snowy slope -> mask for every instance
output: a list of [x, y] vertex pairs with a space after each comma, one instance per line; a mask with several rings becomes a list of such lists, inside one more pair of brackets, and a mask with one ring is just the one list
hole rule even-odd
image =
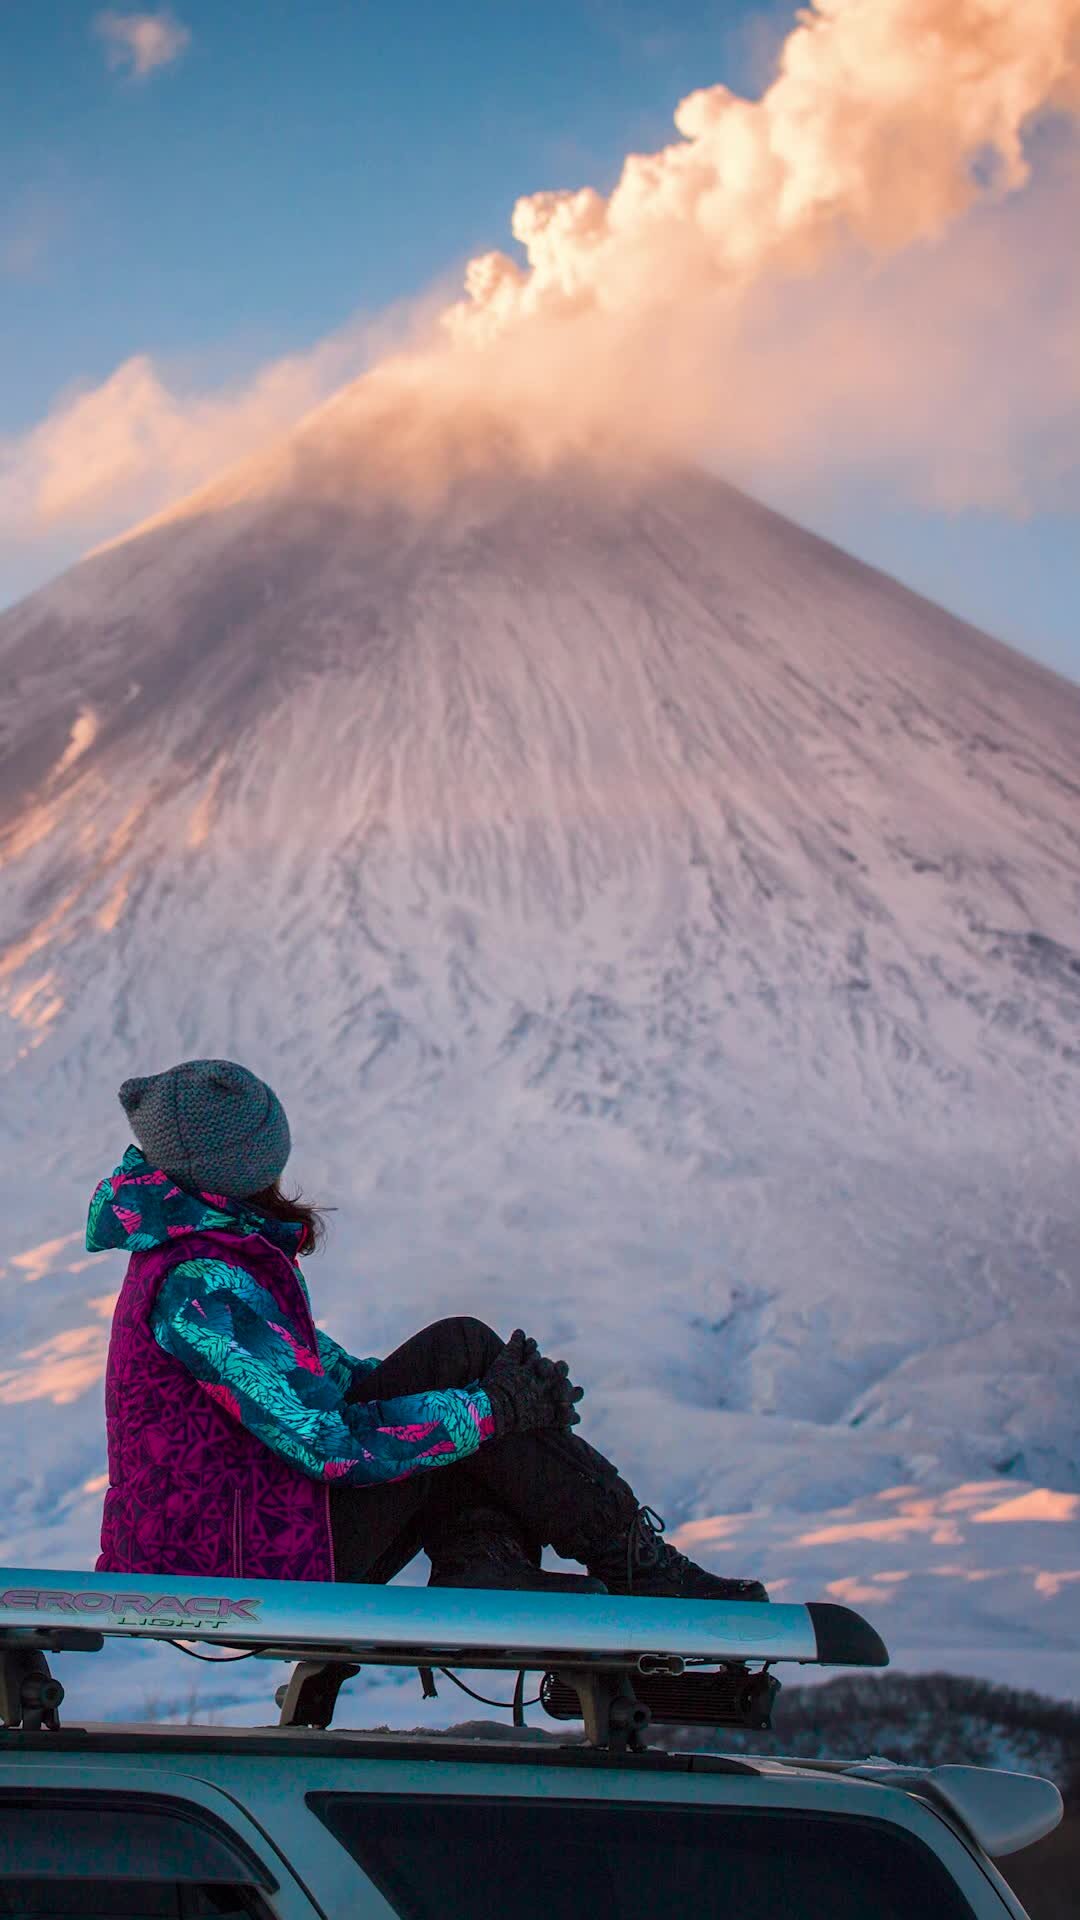
[[[421, 1320], [468, 1308], [507, 1328], [520, 1320], [573, 1360], [589, 1387], [587, 1433], [614, 1454], [673, 1524], [745, 1516], [709, 1540], [713, 1564], [817, 1584], [908, 1570], [889, 1605], [930, 1657], [943, 1586], [908, 1529], [798, 1547], [832, 1509], [881, 1516], [881, 1491], [905, 1486], [936, 1502], [969, 1485], [1050, 1490], [992, 1619], [979, 1584], [955, 1576], [960, 1642], [1066, 1647], [1076, 1587], [1036, 1581], [1080, 1569], [1080, 1240], [1074, 1160], [1080, 1105], [1080, 693], [709, 477], [677, 472], [618, 489], [586, 469], [481, 471], [423, 512], [284, 460], [262, 481], [215, 493], [92, 560], [2, 618], [0, 1194], [8, 1221], [0, 1414], [8, 1444], [7, 1558], [83, 1559], [91, 1550], [103, 1460], [99, 1374], [116, 1265], [86, 1265], [77, 1236], [90, 1186], [127, 1144], [114, 1090], [124, 1076], [198, 1053], [236, 1054], [274, 1081], [294, 1118], [295, 1174], [341, 1211], [313, 1285], [322, 1316], [358, 1352], [382, 1352]], [[970, 1501], [937, 1561], [976, 1569], [989, 1529], [969, 1523]]]

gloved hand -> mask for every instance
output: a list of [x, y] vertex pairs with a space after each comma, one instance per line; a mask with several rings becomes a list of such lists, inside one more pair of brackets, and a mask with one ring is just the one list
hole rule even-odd
[[572, 1426], [580, 1423], [580, 1417], [575, 1410], [576, 1404], [583, 1398], [584, 1389], [574, 1385], [570, 1377], [568, 1364], [562, 1360], [554, 1361], [543, 1355], [534, 1339], [526, 1338], [523, 1364], [542, 1382], [567, 1411], [563, 1425]]
[[[569, 1381], [556, 1371], [553, 1378], [546, 1378], [536, 1370], [535, 1362], [541, 1357], [534, 1341], [530, 1346], [522, 1329], [516, 1329], [479, 1384], [490, 1399], [496, 1438], [511, 1432], [533, 1431], [553, 1427], [565, 1427], [575, 1423], [574, 1396], [580, 1398], [581, 1390], [570, 1387]], [[534, 1364], [526, 1364], [527, 1355]]]

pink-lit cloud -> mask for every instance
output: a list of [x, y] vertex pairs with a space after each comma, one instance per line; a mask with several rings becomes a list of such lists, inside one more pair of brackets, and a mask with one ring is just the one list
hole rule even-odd
[[535, 317], [575, 315], [590, 309], [616, 315], [697, 303], [718, 287], [737, 293], [775, 268], [803, 276], [855, 242], [883, 258], [941, 235], [986, 193], [997, 197], [1026, 185], [1030, 172], [1024, 137], [1034, 116], [1049, 109], [1080, 111], [1079, 0], [1043, 0], [1019, 9], [994, 0], [820, 0], [804, 12], [782, 46], [777, 77], [757, 102], [738, 98], [722, 85], [701, 89], [681, 101], [674, 118], [682, 140], [653, 155], [631, 155], [608, 199], [591, 190], [537, 193], [516, 203], [512, 231], [527, 255], [524, 267], [504, 254], [487, 254], [470, 263], [466, 301], [447, 317], [453, 332], [468, 338], [498, 336]]
[[787, 36], [774, 83], [754, 102], [715, 86], [687, 97], [675, 114], [681, 140], [656, 154], [630, 156], [610, 197], [589, 190], [535, 194], [517, 204], [512, 227], [526, 259], [486, 254], [469, 265], [465, 298], [444, 316], [450, 335], [484, 364], [486, 390], [538, 437], [575, 431], [587, 443], [611, 434], [707, 455], [742, 474], [771, 470], [807, 476], [869, 468], [893, 493], [934, 505], [1026, 509], [1077, 502], [1075, 450], [1080, 433], [1080, 269], [1058, 243], [1080, 212], [1080, 166], [1074, 139], [1063, 132], [1080, 110], [1080, 0], [1041, 0], [1036, 7], [1004, 8], [998, 0], [821, 0]]
[[182, 56], [191, 43], [191, 31], [167, 8], [158, 12], [122, 12], [108, 8], [97, 15], [93, 23], [95, 34], [104, 42], [107, 64], [111, 69], [123, 71], [138, 80], [144, 79], [156, 70], [172, 64]]
[[942, 1516], [933, 1500], [912, 1503], [903, 1511], [888, 1519], [876, 1520], [854, 1520], [813, 1528], [797, 1536], [797, 1544], [801, 1546], [834, 1545], [859, 1540], [895, 1543], [910, 1535], [927, 1535], [937, 1545], [959, 1545], [962, 1537], [955, 1522]]
[[241, 454], [254, 454], [274, 443], [356, 369], [363, 356], [356, 338], [340, 335], [305, 354], [284, 357], [261, 368], [247, 381], [226, 390], [190, 391], [173, 386], [147, 355], [128, 359], [103, 383], [68, 396], [38, 425], [24, 435], [0, 441], [0, 537], [29, 539], [65, 527], [92, 539], [116, 530], [117, 524], [145, 518], [231, 464]]
[[[59, 1406], [70, 1404], [96, 1384], [104, 1374], [108, 1344], [108, 1326], [119, 1296], [116, 1291], [89, 1298], [86, 1304], [96, 1317], [96, 1323], [65, 1329], [44, 1342], [24, 1350], [19, 1356], [17, 1365], [0, 1373], [0, 1404], [11, 1405], [46, 1399]], [[51, 1243], [53, 1250], [64, 1245], [62, 1241]]]
[[[394, 353], [355, 387], [336, 419], [341, 471], [362, 483], [434, 490], [496, 445], [539, 463], [585, 449], [625, 472], [637, 457], [702, 457], [751, 487], [788, 482], [812, 495], [856, 476], [898, 501], [1014, 512], [1080, 508], [1080, 251], [1060, 243], [1080, 218], [1080, 0], [817, 0], [785, 38], [773, 82], [753, 101], [712, 85], [688, 96], [676, 109], [677, 139], [656, 153], [630, 155], [610, 196], [589, 189], [539, 193], [518, 202], [512, 222], [521, 257], [489, 252], [469, 264], [464, 298], [448, 306], [424, 343]], [[179, 393], [149, 358], [134, 356], [99, 387], [63, 399], [36, 429], [0, 447], [0, 535], [27, 540], [68, 528], [104, 533], [152, 513], [235, 457], [261, 449], [326, 395], [333, 360], [322, 349], [267, 368], [238, 392]]]
[[1080, 1582], [1080, 1568], [1066, 1571], [1052, 1571], [1042, 1570], [1037, 1573], [1034, 1582], [1035, 1589], [1041, 1595], [1048, 1598], [1055, 1598], [1065, 1586]]
[[1018, 1483], [1006, 1488], [999, 1476], [930, 1491], [913, 1483], [891, 1485], [814, 1516], [767, 1504], [736, 1515], [697, 1517], [672, 1534], [677, 1544], [722, 1574], [756, 1573], [775, 1598], [825, 1597], [866, 1610], [872, 1620], [885, 1608], [898, 1645], [913, 1635], [917, 1644], [928, 1620], [942, 1619], [943, 1595], [985, 1589], [981, 1604], [987, 1621], [1003, 1617], [1002, 1608], [1034, 1604], [1065, 1616], [1078, 1583], [1077, 1541], [1080, 1530], [1080, 1495]]
[[1017, 1570], [1009, 1567], [995, 1568], [978, 1568], [955, 1563], [932, 1564], [926, 1571], [937, 1577], [960, 1580], [968, 1584], [979, 1584], [995, 1578], [1007, 1577]]
[[926, 1535], [934, 1545], [962, 1545], [961, 1519], [973, 1523], [1068, 1523], [1080, 1515], [1080, 1496], [1036, 1487], [1011, 1500], [988, 1503], [988, 1495], [1000, 1495], [1000, 1482], [971, 1482], [937, 1495], [922, 1495], [905, 1488], [889, 1489], [877, 1496], [878, 1501], [890, 1504], [895, 1510], [886, 1517], [866, 1519], [861, 1512], [842, 1513], [796, 1537], [800, 1546], [834, 1545], [855, 1540], [889, 1542]]
[[1045, 1522], [1060, 1523], [1072, 1521], [1080, 1515], [1080, 1495], [1034, 1487], [1031, 1491], [1016, 1498], [971, 1514], [972, 1522], [979, 1524], [994, 1523]]
[[28, 1282], [37, 1282], [63, 1262], [64, 1252], [82, 1239], [82, 1234], [77, 1231], [50, 1240], [10, 1256], [10, 1264], [17, 1269], [21, 1278]]
[[842, 1577], [826, 1584], [826, 1591], [830, 1597], [844, 1604], [853, 1606], [882, 1604], [892, 1599], [895, 1593], [887, 1587], [878, 1585], [876, 1577], [872, 1576], [869, 1580], [861, 1580], [855, 1577]]
[[100, 1324], [65, 1329], [52, 1338], [21, 1353], [14, 1368], [0, 1373], [0, 1404], [12, 1405], [46, 1399], [58, 1406], [70, 1404], [96, 1384], [104, 1373], [107, 1349], [107, 1330]]
[[716, 1515], [704, 1519], [686, 1522], [679, 1527], [673, 1536], [681, 1550], [687, 1551], [713, 1545], [719, 1545], [736, 1536], [745, 1529], [745, 1517], [722, 1515]]

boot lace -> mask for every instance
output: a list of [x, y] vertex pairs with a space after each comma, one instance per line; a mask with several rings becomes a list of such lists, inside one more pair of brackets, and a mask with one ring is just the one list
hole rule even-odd
[[685, 1556], [681, 1555], [662, 1538], [665, 1522], [651, 1507], [644, 1505], [638, 1508], [627, 1534], [627, 1593], [632, 1594], [634, 1567], [650, 1567], [662, 1562], [667, 1569], [677, 1575], [681, 1566], [687, 1564]]
[[690, 1561], [663, 1538], [663, 1522], [653, 1507], [638, 1507], [626, 1536], [626, 1593], [634, 1593], [634, 1567], [660, 1567], [676, 1581], [690, 1572]]

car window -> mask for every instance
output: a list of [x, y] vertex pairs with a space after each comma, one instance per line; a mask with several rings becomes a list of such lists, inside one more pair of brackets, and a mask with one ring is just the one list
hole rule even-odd
[[269, 1909], [253, 1889], [220, 1885], [201, 1886], [196, 1883], [72, 1878], [62, 1880], [25, 1878], [0, 1880], [0, 1915], [3, 1920], [271, 1920]]
[[264, 1895], [277, 1885], [267, 1868], [224, 1821], [187, 1801], [171, 1796], [45, 1789], [0, 1792], [0, 1920], [231, 1920], [271, 1920]]
[[917, 1839], [886, 1821], [786, 1810], [449, 1797], [320, 1794], [309, 1796], [308, 1804], [366, 1871], [402, 1920], [475, 1920], [476, 1913], [512, 1915], [517, 1920], [669, 1920], [673, 1911], [738, 1920], [909, 1920], [913, 1914], [933, 1914], [936, 1920], [974, 1920], [972, 1910], [937, 1857]]

